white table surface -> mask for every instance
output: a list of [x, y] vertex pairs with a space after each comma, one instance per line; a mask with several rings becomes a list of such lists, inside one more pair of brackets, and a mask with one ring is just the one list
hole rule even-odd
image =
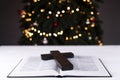
[[[110, 45], [112, 46], [0, 46], [0, 80], [120, 80], [120, 46], [114, 46]], [[87, 56], [95, 56], [101, 58], [103, 62], [109, 71], [112, 75], [112, 78], [7, 78], [7, 76], [10, 72], [15, 66], [21, 58], [25, 58], [31, 56], [40, 56], [41, 52], [42, 54], [44, 53], [48, 53], [52, 50], [58, 50], [62, 52], [72, 52], [76, 55]]]

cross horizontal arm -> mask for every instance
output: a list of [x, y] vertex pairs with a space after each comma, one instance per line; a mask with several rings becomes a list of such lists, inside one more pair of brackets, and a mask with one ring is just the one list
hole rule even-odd
[[[44, 60], [49, 60], [54, 59], [52, 55], [50, 54], [41, 54], [41, 59]], [[67, 53], [62, 53], [65, 58], [73, 58], [74, 56], [75, 55], [71, 52], [65, 52]]]

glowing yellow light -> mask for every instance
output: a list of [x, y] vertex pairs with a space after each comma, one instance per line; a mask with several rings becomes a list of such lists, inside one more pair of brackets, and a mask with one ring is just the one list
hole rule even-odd
[[62, 10], [62, 13], [65, 13], [65, 10]]
[[50, 16], [47, 16], [47, 19], [50, 19]]
[[32, 20], [31, 18], [26, 18], [25, 21], [29, 21], [28, 22]]
[[62, 0], [59, 0], [59, 3], [62, 3]]
[[91, 21], [95, 19], [96, 18], [92, 17], [90, 19]]
[[102, 41], [98, 40], [99, 46], [102, 46], [103, 45]]
[[95, 23], [93, 23], [92, 22], [91, 27], [95, 27]]
[[51, 2], [48, 2], [49, 5], [51, 5]]
[[46, 38], [47, 37], [50, 35], [46, 34]]
[[59, 32], [56, 34], [60, 35], [62, 33]]
[[52, 11], [47, 12], [50, 14], [52, 14]]
[[28, 38], [29, 38], [29, 36], [26, 32], [25, 36]]
[[79, 8], [76, 8], [77, 13], [79, 10]]
[[67, 9], [68, 10], [72, 9], [68, 6]]
[[34, 27], [30, 28], [33, 30], [34, 30]]
[[81, 35], [83, 34], [79, 34], [79, 37], [83, 36]]
[[31, 16], [33, 14], [29, 13], [28, 12], [28, 16]]
[[41, 9], [40, 12], [45, 12], [45, 9]]
[[86, 2], [86, 0], [83, 0], [83, 2]]
[[40, 33], [40, 30], [38, 30], [38, 33]]
[[46, 35], [45, 31], [44, 33], [43, 31], [43, 35]]
[[103, 43], [99, 43], [99, 46], [103, 46]]
[[93, 2], [89, 2], [90, 6], [92, 3]]
[[42, 33], [40, 33], [40, 36], [42, 36]]
[[60, 35], [63, 35], [63, 31], [61, 31], [56, 34]]
[[63, 35], [63, 31], [59, 31], [61, 32], [61, 35]]
[[60, 14], [60, 11], [57, 11], [57, 14]]
[[52, 34], [56, 37], [59, 36], [55, 33]]
[[88, 27], [85, 27], [85, 30], [88, 30]]
[[90, 14], [93, 15], [94, 13], [95, 12], [91, 11]]
[[34, 12], [36, 11], [32, 11], [32, 14], [36, 13]]
[[25, 36], [28, 38], [33, 36], [33, 33], [32, 33], [27, 30], [23, 31], [25, 32]]
[[87, 18], [86, 24], [90, 24], [90, 20], [88, 19]]
[[50, 33], [47, 35], [52, 36], [52, 34]]
[[76, 36], [73, 36], [73, 39], [76, 39]]
[[32, 38], [29, 38], [30, 41], [32, 41]]
[[72, 10], [71, 13], [74, 13], [74, 10]]
[[100, 39], [99, 41], [98, 39], [98, 43], [101, 43]]
[[23, 18], [25, 18], [25, 15], [20, 16]]
[[66, 40], [69, 40], [68, 36], [67, 38], [66, 36]]
[[63, 17], [62, 13], [61, 15], [60, 13], [60, 17]]
[[72, 30], [74, 30], [74, 27], [72, 26], [69, 28]]
[[62, 29], [59, 33], [59, 35], [63, 35], [63, 31]]
[[56, 17], [59, 17], [58, 13], [57, 15], [56, 13]]
[[32, 0], [36, 3], [38, 1], [36, 0]]
[[34, 29], [34, 32], [38, 31], [36, 30], [38, 29]]
[[21, 15], [26, 15], [26, 13], [23, 9], [21, 12]]
[[76, 34], [75, 38], [77, 39], [78, 37]]
[[25, 29], [24, 31], [25, 33], [28, 32], [28, 29]]
[[90, 0], [87, 0], [87, 2], [90, 2]]
[[29, 30], [24, 30], [25, 33], [29, 32], [27, 31]]
[[31, 38], [33, 35], [33, 33], [29, 32], [28, 33]]

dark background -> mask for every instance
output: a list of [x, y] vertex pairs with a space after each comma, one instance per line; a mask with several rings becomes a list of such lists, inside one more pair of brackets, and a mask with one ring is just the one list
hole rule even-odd
[[[23, 5], [21, 2], [21, 0], [1, 0], [0, 3], [0, 44], [5, 45], [15, 45], [19, 44], [17, 42], [19, 39], [21, 35], [21, 33], [19, 27], [20, 25], [19, 21], [20, 19], [20, 15], [18, 15], [17, 10], [22, 9]], [[119, 45], [120, 43], [120, 8], [119, 10], [120, 6], [120, 0], [104, 0], [104, 3], [100, 5], [100, 8], [99, 12], [101, 13], [100, 18], [103, 21], [102, 28], [104, 32], [103, 39], [105, 45]]]

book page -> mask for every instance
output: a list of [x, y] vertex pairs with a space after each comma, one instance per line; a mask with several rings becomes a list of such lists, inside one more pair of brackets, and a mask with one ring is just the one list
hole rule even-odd
[[21, 76], [21, 77], [24, 76], [24, 77], [26, 76], [30, 77], [28, 76], [34, 76], [32, 77], [36, 76], [38, 77], [39, 76], [54, 76], [58, 75], [57, 69], [58, 70], [56, 63], [54, 60], [46, 60], [48, 61], [40, 60], [42, 59], [38, 56], [39, 57], [33, 57], [33, 56], [26, 59], [23, 59], [16, 67], [10, 74], [9, 76], [18, 76], [16, 77]]
[[61, 75], [66, 76], [110, 76], [108, 72], [106, 70], [102, 64], [99, 60], [99, 59], [95, 57], [85, 56], [75, 56], [74, 58], [70, 58], [69, 60], [73, 65], [74, 66], [73, 70], [64, 71], [60, 70]]
[[74, 59], [69, 60], [72, 61], [70, 62], [74, 64], [74, 70], [87, 71], [98, 71], [98, 69], [95, 63], [94, 63], [92, 58], [90, 57], [88, 57], [78, 56]]

